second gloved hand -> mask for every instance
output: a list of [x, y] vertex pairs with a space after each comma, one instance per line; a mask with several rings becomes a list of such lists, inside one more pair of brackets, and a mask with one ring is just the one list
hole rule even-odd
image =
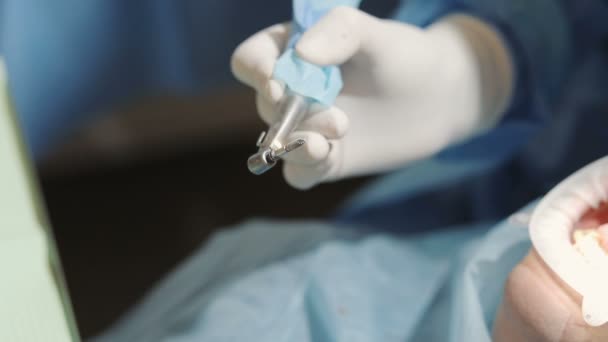
[[[287, 155], [284, 170], [285, 179], [296, 188], [305, 189], [325, 181], [389, 170], [435, 153], [453, 142], [467, 138], [482, 129], [490, 127], [499, 119], [510, 98], [512, 82], [512, 67], [510, 57], [499, 35], [484, 23], [470, 16], [460, 15], [448, 16], [425, 30], [395, 21], [377, 19], [356, 9], [339, 7], [333, 10], [302, 36], [296, 47], [297, 54], [305, 60], [318, 65], [341, 65], [344, 87], [334, 106], [329, 108], [314, 104], [307, 118], [293, 134], [308, 141], [303, 147]], [[279, 24], [264, 30], [249, 38], [236, 49], [232, 59], [232, 69], [237, 78], [257, 90], [257, 107], [262, 118], [270, 125], [279, 121], [282, 113], [277, 112], [278, 102], [284, 92], [284, 85], [272, 79], [274, 64], [282, 52], [289, 36], [289, 24]]]

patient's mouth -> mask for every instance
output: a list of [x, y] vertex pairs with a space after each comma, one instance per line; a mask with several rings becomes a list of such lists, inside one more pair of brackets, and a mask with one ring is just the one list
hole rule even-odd
[[593, 208], [589, 209], [586, 213], [584, 213], [577, 224], [576, 229], [583, 228], [581, 229], [597, 228], [603, 225], [608, 223], [608, 202], [602, 202], [597, 208]]
[[585, 212], [576, 224], [573, 232], [572, 239], [575, 246], [582, 253], [581, 249], [587, 239], [594, 239], [600, 244], [605, 252], [608, 253], [608, 202], [603, 202], [596, 208], [592, 208]]

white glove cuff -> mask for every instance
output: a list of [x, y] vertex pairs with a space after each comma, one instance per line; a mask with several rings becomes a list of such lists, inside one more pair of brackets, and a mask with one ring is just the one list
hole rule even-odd
[[[465, 110], [457, 116], [458, 121], [454, 123], [453, 140], [457, 141], [485, 131], [495, 126], [501, 119], [512, 99], [515, 69], [511, 55], [501, 34], [494, 27], [475, 17], [467, 14], [452, 14], [440, 20], [429, 28], [430, 32], [446, 52], [442, 54], [447, 58], [442, 64], [447, 67], [467, 71], [451, 73], [458, 75], [462, 93], [460, 97], [466, 100], [461, 107]], [[461, 51], [458, 55], [453, 51]]]
[[595, 253], [593, 258], [585, 257], [575, 249], [572, 240], [572, 233], [575, 225], [590, 208], [596, 208], [603, 202], [608, 202], [608, 157], [604, 157], [580, 170], [568, 178], [551, 191], [539, 204], [533, 213], [530, 225], [530, 235], [532, 243], [540, 256], [549, 267], [568, 285], [583, 297], [582, 310], [584, 320], [591, 326], [598, 326], [608, 322], [608, 257], [603, 253]]

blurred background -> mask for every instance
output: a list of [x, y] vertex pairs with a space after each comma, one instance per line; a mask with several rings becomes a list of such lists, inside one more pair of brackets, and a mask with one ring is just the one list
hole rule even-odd
[[[245, 167], [248, 156], [256, 151], [255, 141], [265, 127], [256, 112], [253, 91], [237, 85], [229, 70], [230, 55], [239, 43], [262, 28], [291, 19], [291, 1], [269, 0], [262, 4], [245, 0], [189, 0], [170, 2], [162, 0], [136, 1], [106, 0], [41, 2], [34, 0], [3, 1], [0, 13], [3, 19], [0, 40], [9, 73], [10, 88], [24, 133], [35, 159], [51, 221], [57, 240], [79, 328], [85, 338], [101, 332], [115, 321], [176, 265], [203, 244], [212, 233], [253, 217], [308, 218], [327, 218], [342, 201], [366, 181], [361, 179], [325, 185], [306, 192], [295, 191], [286, 185], [278, 168], [261, 177], [252, 176]], [[362, 10], [384, 18], [395, 8], [397, 0], [363, 1]]]
[[103, 115], [65, 138], [39, 166], [44, 195], [57, 240], [79, 328], [84, 337], [92, 336], [111, 324], [182, 260], [203, 244], [210, 234], [252, 217], [321, 218], [328, 215], [364, 181], [357, 180], [325, 185], [306, 192], [298, 191], [286, 186], [279, 167], [260, 177], [249, 174], [246, 165], [247, 156], [256, 151], [254, 144], [259, 133], [265, 128], [255, 111], [253, 91], [237, 86], [200, 97], [161, 96], [141, 100]]

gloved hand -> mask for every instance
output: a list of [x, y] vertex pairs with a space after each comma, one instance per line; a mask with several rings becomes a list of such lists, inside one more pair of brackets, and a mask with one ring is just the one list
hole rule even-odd
[[[303, 147], [287, 155], [284, 170], [285, 179], [295, 188], [306, 189], [320, 182], [383, 171], [429, 156], [451, 143], [468, 137], [482, 129], [492, 126], [500, 117], [510, 99], [512, 83], [512, 66], [510, 56], [498, 34], [484, 23], [470, 16], [454, 15], [445, 18], [425, 30], [395, 21], [378, 19], [353, 8], [339, 7], [330, 12], [302, 36], [295, 48], [298, 55], [305, 60], [318, 65], [341, 65], [344, 87], [332, 108], [313, 105], [308, 117], [300, 126], [293, 139], [304, 138], [308, 141]], [[275, 62], [283, 50], [289, 35], [289, 24], [279, 24], [263, 30], [242, 43], [235, 51], [232, 60], [232, 69], [235, 77], [257, 90], [257, 108], [263, 120], [271, 126], [279, 120], [282, 113], [277, 113], [277, 104], [284, 91], [284, 86], [271, 78]]]

